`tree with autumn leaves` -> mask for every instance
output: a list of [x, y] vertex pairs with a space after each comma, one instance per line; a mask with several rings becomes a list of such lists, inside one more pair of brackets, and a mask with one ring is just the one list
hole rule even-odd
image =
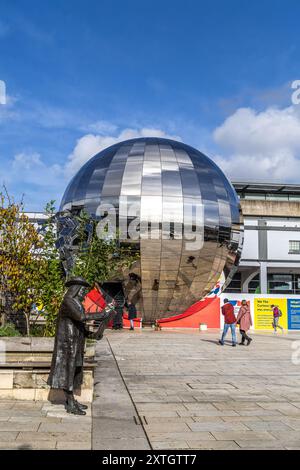
[[30, 316], [33, 304], [37, 299], [41, 291], [40, 280], [40, 271], [43, 271], [43, 265], [44, 261], [41, 255], [41, 251], [43, 247], [43, 241], [37, 230], [31, 222], [24, 212], [23, 202], [17, 203], [6, 193], [1, 193], [0, 199], [0, 285], [2, 324], [8, 321], [15, 323], [20, 330], [24, 329], [29, 336], [30, 332]]
[[[2, 319], [2, 326], [6, 322], [14, 323], [21, 332], [30, 335], [31, 329], [31, 316], [33, 304], [39, 304], [43, 309], [45, 319], [44, 336], [51, 336], [55, 334], [56, 317], [65, 291], [65, 278], [58, 250], [55, 245], [56, 239], [56, 219], [54, 201], [48, 203], [45, 210], [47, 217], [42, 230], [38, 230], [25, 213], [23, 202], [17, 203], [6, 192], [0, 195], [0, 311]], [[118, 277], [137, 260], [137, 253], [130, 248], [122, 245], [116, 240], [99, 237], [96, 232], [96, 221], [91, 220], [87, 213], [81, 212], [78, 217], [80, 225], [79, 236], [80, 241], [74, 261], [74, 267], [70, 275], [82, 275], [92, 284], [95, 280], [102, 281]], [[93, 233], [91, 241], [87, 244], [85, 238], [85, 227], [87, 223], [93, 226]]]

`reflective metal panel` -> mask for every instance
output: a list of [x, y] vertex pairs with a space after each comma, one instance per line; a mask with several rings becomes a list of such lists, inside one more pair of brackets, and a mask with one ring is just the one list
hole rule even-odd
[[[210, 291], [224, 270], [228, 283], [235, 270], [240, 257], [243, 240], [242, 216], [238, 199], [234, 189], [217, 165], [199, 151], [180, 142], [155, 137], [134, 139], [116, 144], [96, 155], [82, 167], [69, 184], [63, 197], [60, 210], [83, 207], [95, 218], [101, 217], [101, 204], [111, 204], [115, 209], [118, 233], [123, 242], [138, 247], [139, 259], [130, 268], [124, 268], [123, 276], [124, 288], [129, 300], [136, 304], [146, 322], [152, 322], [159, 318], [179, 314]], [[63, 236], [59, 242], [63, 246]], [[64, 247], [65, 256], [68, 247]]]

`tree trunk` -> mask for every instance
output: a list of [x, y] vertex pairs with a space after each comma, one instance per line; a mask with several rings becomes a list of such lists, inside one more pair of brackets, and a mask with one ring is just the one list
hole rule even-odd
[[29, 313], [24, 313], [26, 321], [26, 336], [30, 336], [30, 313], [28, 314]]

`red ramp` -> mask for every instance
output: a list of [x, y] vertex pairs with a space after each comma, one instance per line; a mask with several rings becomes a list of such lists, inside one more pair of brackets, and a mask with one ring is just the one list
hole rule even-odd
[[199, 328], [199, 324], [202, 323], [206, 324], [208, 328], [220, 328], [220, 301], [219, 297], [207, 297], [194, 304], [190, 307], [183, 313], [179, 315], [173, 317], [165, 318], [157, 320], [157, 323], [163, 328]]

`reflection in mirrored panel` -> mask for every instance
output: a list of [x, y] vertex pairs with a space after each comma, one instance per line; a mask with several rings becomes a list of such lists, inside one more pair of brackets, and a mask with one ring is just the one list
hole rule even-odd
[[[128, 298], [136, 304], [145, 322], [153, 322], [157, 319], [181, 313], [211, 290], [223, 271], [229, 283], [239, 260], [243, 242], [242, 214], [237, 196], [232, 186], [217, 165], [202, 153], [183, 143], [161, 138], [150, 137], [130, 140], [118, 143], [96, 155], [84, 165], [72, 179], [66, 190], [61, 203], [60, 211], [68, 210], [70, 215], [83, 208], [94, 218], [101, 219], [108, 213], [100, 209], [105, 204], [110, 204], [115, 212], [118, 235], [123, 243], [130, 245], [137, 250], [138, 257], [133, 266], [126, 266], [123, 270], [123, 285]], [[60, 245], [66, 254], [62, 229]]]

